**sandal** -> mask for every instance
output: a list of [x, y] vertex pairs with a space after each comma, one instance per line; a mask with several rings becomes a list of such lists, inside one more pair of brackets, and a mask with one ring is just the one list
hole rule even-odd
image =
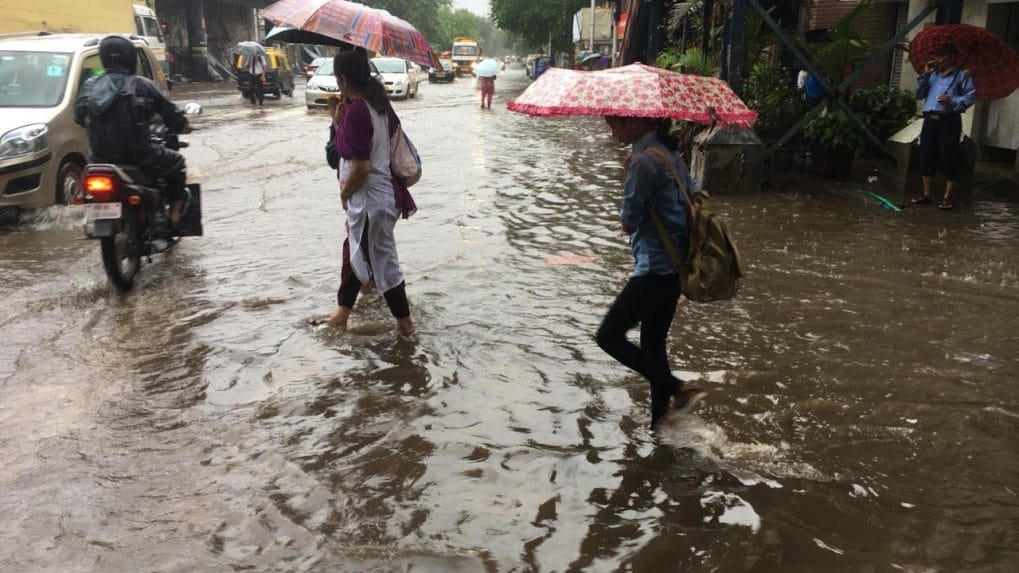
[[943, 210], [951, 210], [955, 207], [954, 206], [951, 200], [942, 200], [942, 202], [938, 205], [938, 209]]
[[914, 205], [929, 205], [933, 203], [932, 199], [927, 195], [920, 195], [922, 196], [915, 197], [910, 200], [910, 203]]

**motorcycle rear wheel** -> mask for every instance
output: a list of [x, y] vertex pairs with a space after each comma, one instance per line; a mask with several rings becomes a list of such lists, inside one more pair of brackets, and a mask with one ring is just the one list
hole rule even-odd
[[121, 228], [114, 236], [101, 238], [101, 248], [103, 264], [110, 281], [122, 292], [126, 292], [132, 288], [134, 279], [141, 267], [141, 256], [142, 246], [140, 238], [140, 229], [134, 213], [130, 212], [121, 221]]

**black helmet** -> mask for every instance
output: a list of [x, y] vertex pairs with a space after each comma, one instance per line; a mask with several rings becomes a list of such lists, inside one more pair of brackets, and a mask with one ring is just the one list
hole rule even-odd
[[99, 48], [100, 59], [104, 67], [107, 71], [116, 71], [129, 74], [134, 74], [136, 70], [137, 56], [137, 50], [134, 44], [129, 40], [121, 36], [115, 35], [105, 37], [100, 43]]

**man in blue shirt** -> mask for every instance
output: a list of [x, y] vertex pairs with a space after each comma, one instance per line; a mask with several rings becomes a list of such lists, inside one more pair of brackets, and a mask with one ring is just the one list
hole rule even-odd
[[946, 180], [946, 189], [938, 208], [947, 210], [953, 207], [951, 196], [961, 168], [961, 114], [975, 102], [975, 86], [967, 71], [958, 67], [958, 50], [954, 45], [944, 44], [935, 51], [936, 58], [928, 63], [926, 72], [917, 79], [916, 98], [924, 100], [923, 109], [924, 121], [920, 138], [921, 159], [923, 176], [923, 195], [912, 199], [914, 205], [927, 205], [932, 203], [931, 194], [932, 176], [940, 165]]

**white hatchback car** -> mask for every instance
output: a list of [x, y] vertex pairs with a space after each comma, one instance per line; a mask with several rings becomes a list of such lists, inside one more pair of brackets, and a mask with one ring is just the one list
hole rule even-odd
[[414, 64], [404, 59], [387, 57], [373, 58], [371, 61], [375, 66], [380, 74], [387, 93], [392, 98], [412, 98], [417, 95], [420, 83], [418, 67]]

